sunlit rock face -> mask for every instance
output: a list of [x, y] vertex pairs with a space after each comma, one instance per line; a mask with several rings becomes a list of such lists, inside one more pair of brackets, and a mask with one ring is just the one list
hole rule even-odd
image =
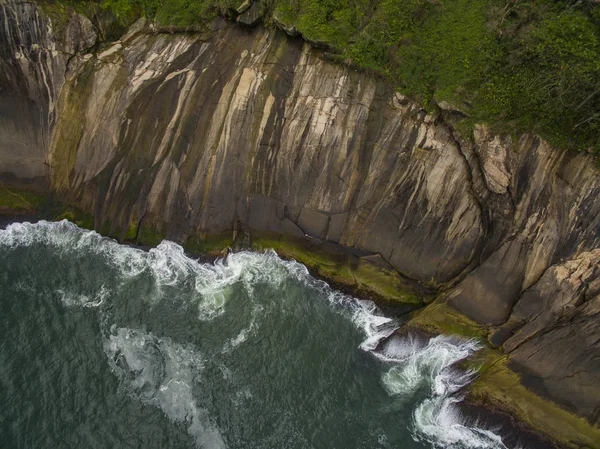
[[[412, 104], [404, 104], [386, 86], [370, 77], [327, 63], [306, 44], [265, 29], [251, 32], [227, 25], [208, 36], [132, 35], [97, 53], [74, 73], [65, 86], [50, 153], [52, 184], [66, 196], [123, 228], [143, 218], [154, 225], [166, 224], [168, 233], [227, 233], [237, 221], [252, 229], [307, 234], [378, 253], [411, 277], [447, 282], [470, 264], [483, 234], [478, 200], [469, 192], [469, 170], [450, 131]], [[428, 245], [415, 244], [423, 231], [431, 235]]]
[[[94, 54], [69, 77], [61, 95], [60, 111], [49, 154], [52, 185], [65, 196], [124, 229], [144, 217], [145, 222], [165, 227], [172, 236], [229, 232], [237, 221], [250, 229], [307, 234], [378, 253], [410, 277], [444, 282], [454, 277], [471, 263], [484, 233], [477, 199], [469, 191], [469, 169], [449, 129], [435, 124], [435, 118], [403, 100], [375, 79], [326, 62], [303, 41], [292, 41], [280, 33], [263, 29], [251, 32], [222, 23], [209, 35], [174, 36], [161, 34], [133, 33]], [[424, 231], [431, 237], [425, 246], [419, 237]]]
[[[558, 151], [536, 136], [498, 136], [481, 124], [468, 139], [451, 128], [451, 111], [427, 112], [372, 75], [326, 61], [320, 51], [275, 29], [247, 29], [217, 20], [206, 34], [161, 34], [141, 20], [117, 42], [97, 42], [95, 27], [80, 16], [71, 16], [62, 32], [31, 3], [1, 2], [0, 75], [4, 87], [0, 94], [0, 172], [5, 180], [26, 184], [43, 183], [64, 200], [94, 214], [97, 223], [109, 223], [112, 230], [150, 225], [176, 241], [243, 230], [316, 237], [380, 256], [402, 274], [440, 289], [452, 306], [495, 331], [493, 341], [508, 351], [516, 367], [533, 376], [543, 393], [593, 420], [599, 419], [589, 401], [598, 403], [600, 383], [575, 374], [581, 369], [598, 372], [597, 309], [593, 300], [578, 293], [565, 300], [561, 269], [600, 248], [600, 177], [589, 156]], [[540, 360], [559, 361], [555, 343], [560, 334], [574, 360], [549, 377], [532, 366]], [[597, 259], [591, 258], [589, 275], [575, 277], [586, 292], [598, 281]], [[528, 309], [558, 310], [566, 300], [570, 311], [542, 318]], [[535, 357], [526, 351], [535, 347]]]

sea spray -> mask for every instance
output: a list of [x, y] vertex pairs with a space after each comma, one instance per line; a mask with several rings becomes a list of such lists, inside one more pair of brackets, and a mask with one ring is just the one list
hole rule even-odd
[[471, 448], [492, 449], [506, 449], [501, 438], [490, 430], [467, 424], [458, 407], [461, 400], [455, 393], [472, 381], [475, 373], [457, 368], [456, 364], [481, 348], [477, 340], [441, 335], [431, 338], [409, 335], [396, 335], [386, 341], [381, 350], [373, 354], [393, 365], [382, 377], [383, 383], [391, 396], [405, 396], [413, 394], [420, 389], [426, 390], [426, 397], [413, 411], [413, 437], [417, 440], [425, 441], [436, 447], [446, 449], [467, 449]]

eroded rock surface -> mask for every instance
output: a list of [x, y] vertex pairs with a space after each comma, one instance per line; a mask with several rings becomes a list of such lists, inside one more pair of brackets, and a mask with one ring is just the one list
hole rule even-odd
[[158, 34], [143, 20], [118, 41], [97, 45], [96, 30], [81, 17], [72, 16], [65, 33], [59, 36], [33, 3], [0, 2], [2, 24], [0, 72], [0, 172], [5, 181], [42, 179], [64, 200], [94, 214], [97, 225], [108, 224], [113, 232], [150, 226], [177, 240], [253, 230], [318, 237], [369, 254], [421, 283], [439, 287], [451, 305], [478, 322], [495, 328], [492, 340], [510, 354], [511, 367], [527, 374], [538, 391], [597, 423], [599, 392], [598, 251], [600, 244], [600, 177], [590, 156], [560, 152], [536, 136], [524, 135], [517, 140], [492, 134], [485, 126], [477, 126], [471, 139], [461, 137], [444, 119], [446, 111], [430, 114], [374, 77], [325, 61], [318, 50], [277, 30], [241, 27], [219, 21], [205, 34]]
[[[97, 218], [124, 229], [141, 221], [163, 229], [173, 238], [229, 232], [237, 221], [247, 228], [281, 232], [293, 222], [303, 233], [377, 253], [412, 278], [446, 282], [470, 265], [483, 235], [478, 201], [469, 191], [469, 169], [450, 130], [435, 123], [435, 118], [412, 104], [401, 104], [390, 89], [371, 78], [325, 62], [308, 44], [287, 39], [282, 33], [261, 29], [253, 32], [223, 24], [210, 35], [171, 36], [140, 33], [102, 49], [70, 76], [64, 88], [50, 153], [53, 186], [71, 201], [96, 212]], [[430, 236], [425, 243], [420, 238], [423, 232]]]
[[510, 353], [510, 360], [513, 367], [527, 374], [526, 378], [533, 388], [543, 393], [548, 393], [558, 402], [577, 410], [596, 424], [600, 415], [600, 405], [597, 399], [600, 394], [600, 248], [580, 254], [577, 258], [553, 266], [545, 272], [540, 281], [523, 293], [515, 306], [509, 319], [496, 333], [493, 338], [497, 344], [503, 343], [504, 350]]
[[78, 14], [73, 15], [64, 29], [57, 31], [52, 25], [52, 21], [41, 12], [35, 3], [3, 0], [0, 5], [0, 173], [11, 179], [18, 179], [26, 183], [46, 184], [48, 171], [47, 160], [50, 138], [56, 118], [56, 111], [59, 94], [64, 82], [67, 63], [71, 55], [95, 45], [96, 33], [94, 27], [88, 19]]

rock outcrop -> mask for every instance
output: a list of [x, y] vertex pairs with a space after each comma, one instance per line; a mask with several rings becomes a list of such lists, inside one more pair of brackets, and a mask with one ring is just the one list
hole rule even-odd
[[496, 333], [493, 338], [499, 344], [505, 339], [503, 349], [511, 354], [510, 360], [513, 368], [526, 374], [525, 379], [530, 386], [542, 394], [550, 394], [554, 400], [588, 417], [591, 422], [599, 423], [600, 407], [598, 400], [600, 380], [600, 359], [597, 352], [600, 337], [600, 248], [581, 254], [575, 258], [553, 266], [546, 271], [539, 281], [521, 295], [508, 320]]
[[33, 184], [46, 184], [48, 172], [47, 157], [52, 130], [56, 119], [56, 110], [59, 94], [64, 83], [68, 62], [76, 53], [86, 50], [94, 45], [97, 38], [95, 28], [87, 18], [79, 14], [72, 14], [60, 31], [52, 27], [50, 21], [33, 2], [2, 1], [0, 5], [0, 25], [2, 29], [0, 36], [0, 149], [0, 172], [5, 177], [14, 177]]
[[1, 2], [0, 17], [5, 30], [0, 39], [0, 170], [3, 180], [28, 184], [41, 179], [62, 199], [94, 214], [98, 228], [107, 225], [113, 232], [150, 227], [177, 241], [230, 234], [234, 231], [312, 236], [379, 257], [405, 276], [439, 289], [450, 305], [493, 331], [491, 341], [504, 348], [514, 369], [524, 374], [536, 391], [598, 424], [600, 396], [599, 257], [600, 243], [600, 176], [590, 156], [555, 150], [537, 136], [524, 135], [517, 139], [493, 134], [483, 125], [476, 127], [472, 136], [461, 136], [451, 125], [448, 108], [429, 113], [371, 75], [325, 61], [319, 49], [274, 29], [240, 27], [218, 20], [208, 33], [160, 34], [141, 21], [117, 42], [105, 42], [88, 54], [96, 40], [94, 28], [82, 17], [72, 15], [65, 32], [59, 36], [33, 3]]
[[163, 230], [172, 239], [229, 233], [237, 221], [249, 229], [306, 234], [379, 254], [409, 277], [439, 283], [449, 281], [472, 263], [484, 235], [477, 198], [469, 190], [469, 169], [450, 129], [436, 122], [436, 117], [397, 96], [386, 85], [370, 77], [327, 63], [303, 41], [291, 41], [280, 33], [263, 29], [252, 32], [223, 23], [211, 36], [172, 36], [138, 33], [99, 51], [66, 81], [50, 152], [52, 184], [66, 199], [96, 213], [97, 220], [124, 229], [140, 221]]

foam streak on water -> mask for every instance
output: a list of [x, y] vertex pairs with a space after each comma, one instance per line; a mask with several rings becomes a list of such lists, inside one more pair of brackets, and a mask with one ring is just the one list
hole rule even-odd
[[[115, 286], [104, 286], [93, 295], [67, 290], [58, 290], [63, 305], [70, 307], [97, 308], [104, 322], [111, 319], [104, 311], [110, 299], [110, 290], [143, 274], [151, 277], [158, 292], [175, 287], [186, 292], [185, 300], [197, 307], [198, 321], [204, 324], [224, 314], [233, 293], [233, 285], [242, 286], [252, 300], [256, 286], [267, 284], [275, 289], [288, 279], [293, 279], [308, 288], [321, 292], [334, 309], [352, 321], [366, 336], [359, 348], [379, 358], [384, 369], [381, 382], [389, 395], [401, 399], [423, 394], [423, 399], [413, 410], [413, 438], [439, 448], [452, 449], [506, 449], [499, 436], [488, 430], [467, 425], [457, 406], [460, 399], [455, 393], [472, 380], [472, 375], [455, 369], [455, 365], [478, 349], [478, 342], [445, 336], [430, 338], [395, 335], [398, 324], [381, 313], [374, 303], [353, 298], [333, 290], [325, 283], [311, 277], [304, 266], [296, 262], [282, 260], [272, 250], [264, 253], [237, 252], [213, 264], [203, 264], [186, 256], [182, 247], [167, 240], [147, 252], [117, 243], [94, 232], [82, 230], [64, 219], [57, 223], [46, 222], [13, 224], [0, 232], [0, 248], [7, 250], [35, 245], [48, 245], [58, 253], [84, 255], [101, 259], [115, 270], [120, 278]], [[174, 423], [185, 425], [200, 447], [220, 449], [226, 447], [225, 438], [207, 411], [198, 405], [197, 395], [202, 393], [203, 359], [197, 348], [137, 329], [113, 326], [109, 322], [103, 326], [104, 350], [110, 367], [124, 391], [134, 399], [158, 408]], [[252, 307], [251, 318], [237, 334], [223, 342], [222, 354], [229, 354], [257, 333], [264, 308], [255, 302]], [[222, 368], [224, 378], [230, 375], [227, 366]]]
[[204, 448], [219, 449], [226, 447], [218, 428], [212, 423], [207, 411], [197, 406], [193, 390], [203, 366], [201, 357], [193, 348], [175, 343], [168, 338], [158, 338], [149, 333], [127, 328], [114, 328], [103, 346], [112, 370], [119, 379], [123, 387], [132, 397], [145, 403], [160, 408], [173, 423], [185, 423], [190, 434], [194, 436], [199, 446]]

